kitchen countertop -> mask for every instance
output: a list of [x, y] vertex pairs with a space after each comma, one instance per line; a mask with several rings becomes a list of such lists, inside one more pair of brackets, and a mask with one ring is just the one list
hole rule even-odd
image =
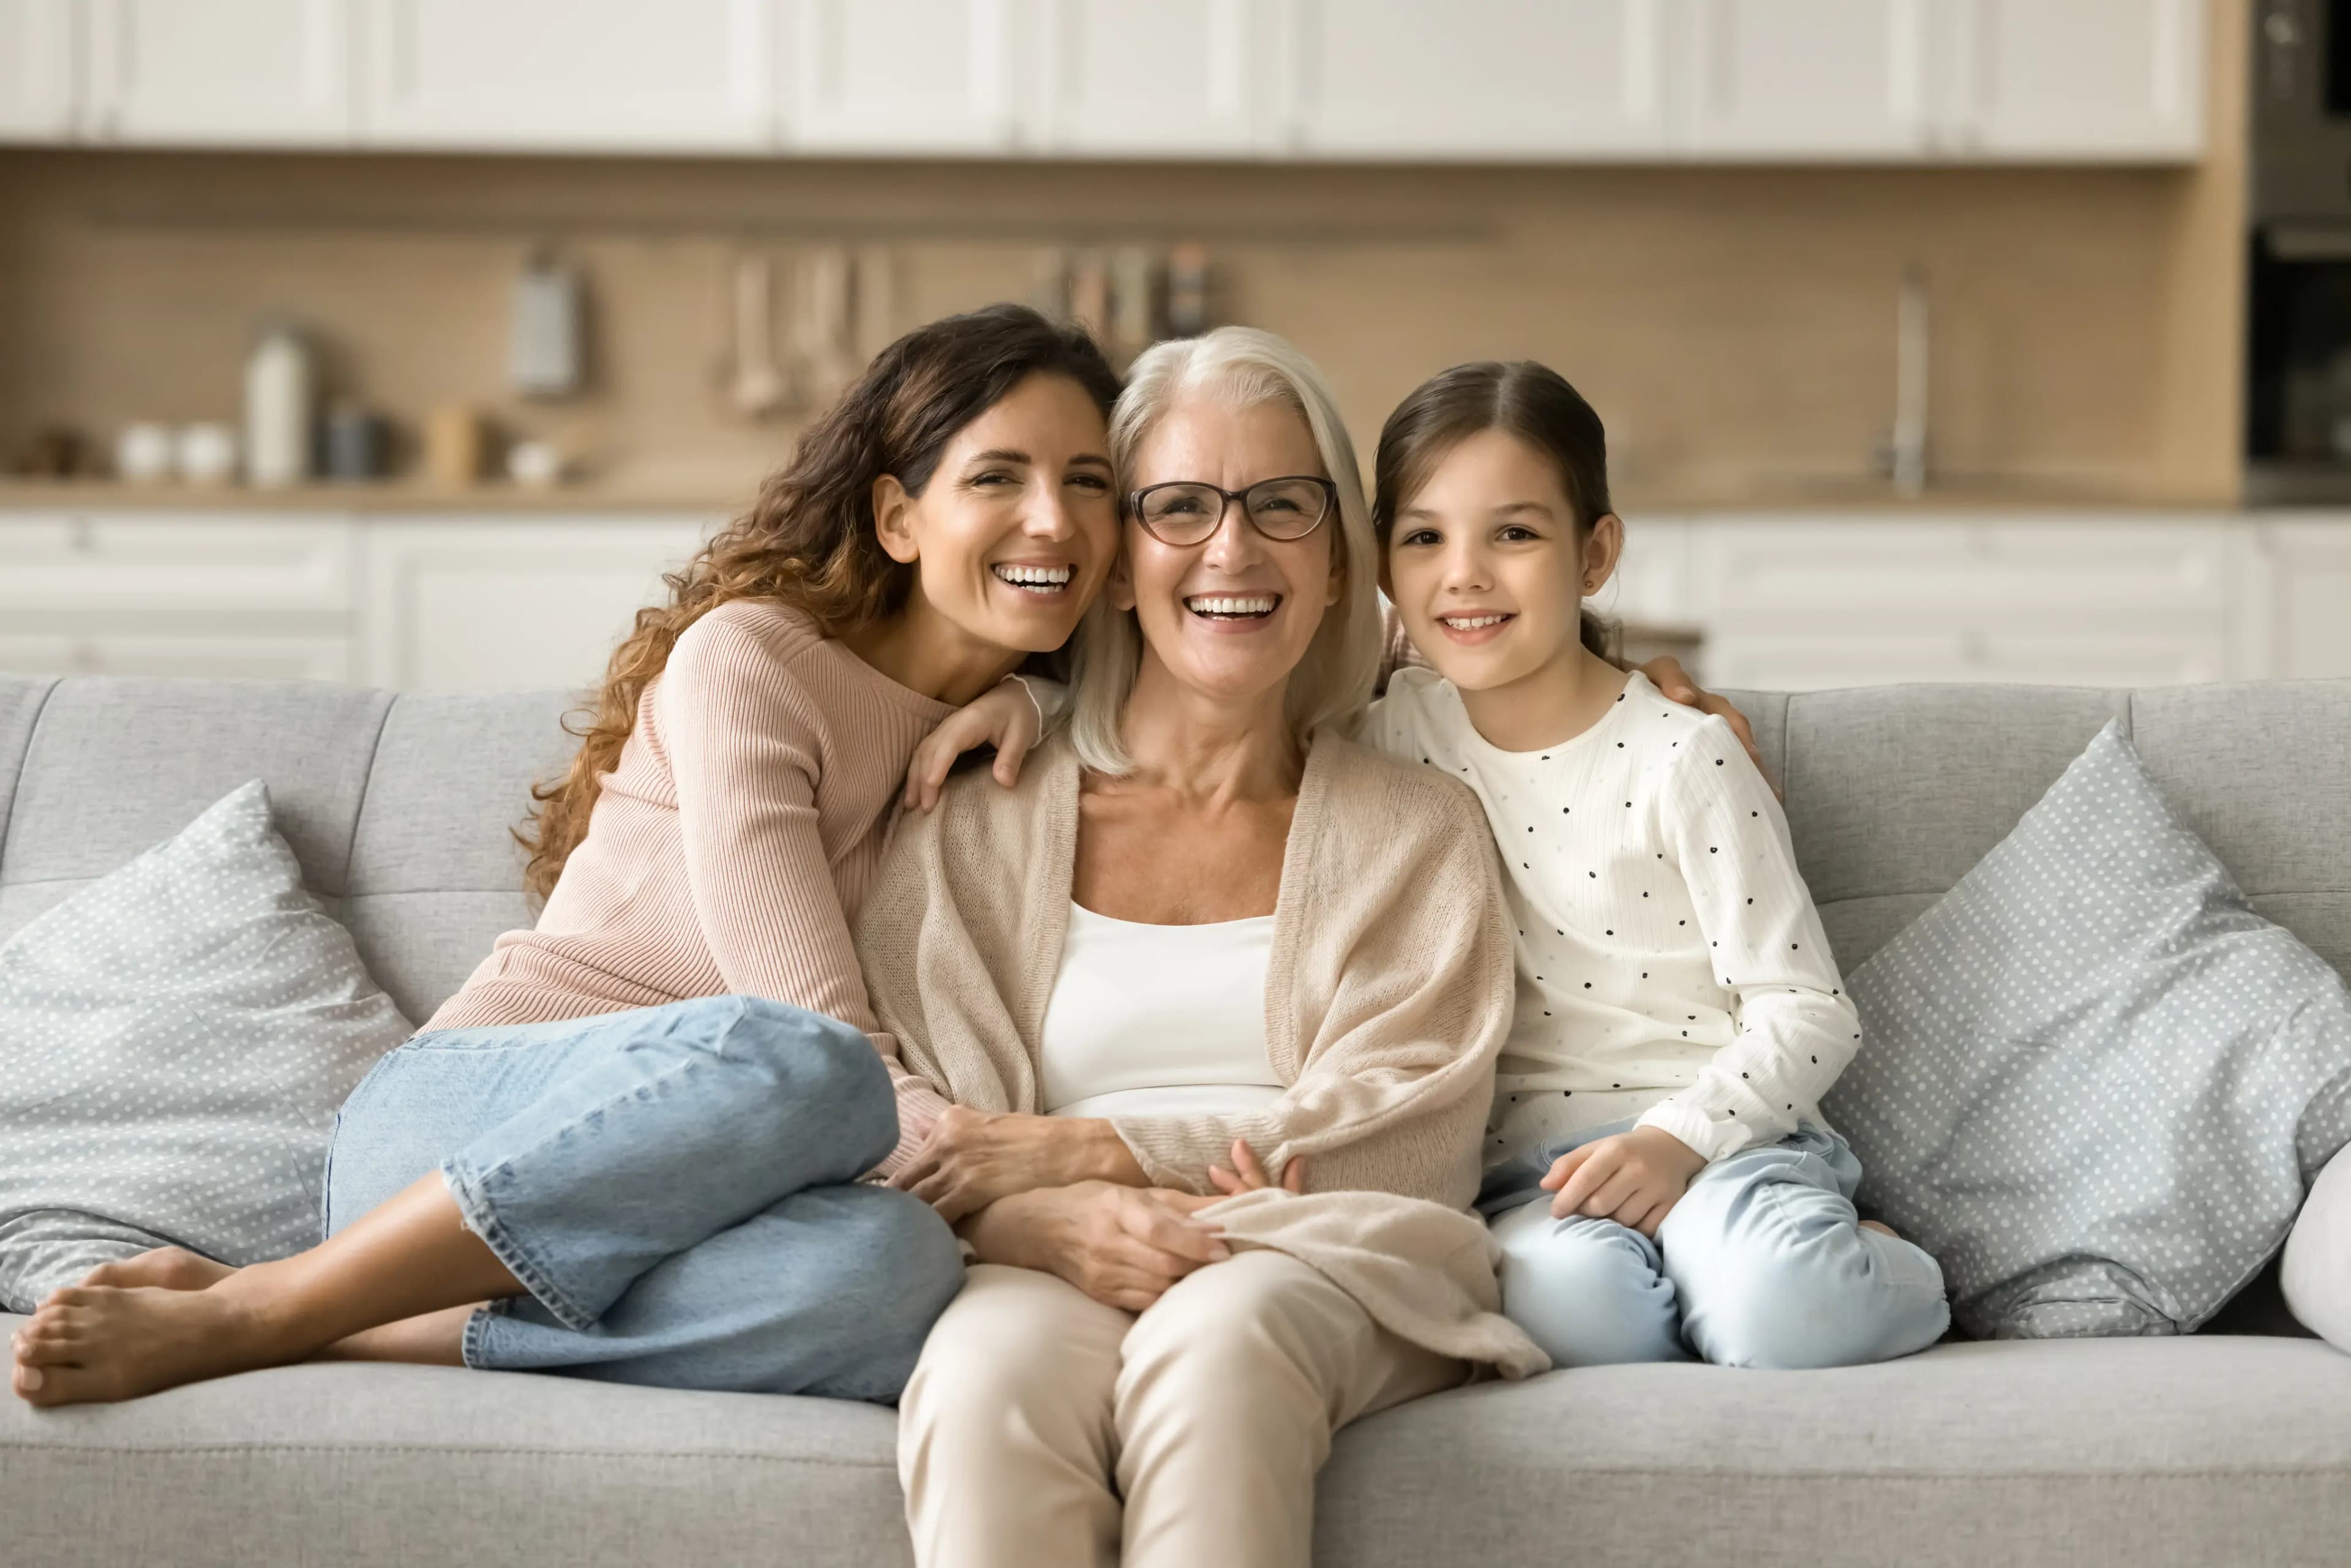
[[[746, 508], [757, 492], [757, 481], [653, 483], [623, 479], [586, 481], [537, 490], [496, 482], [456, 490], [412, 479], [359, 484], [312, 484], [275, 491], [228, 486], [134, 485], [113, 481], [0, 478], [0, 508], [14, 510], [120, 510], [415, 515], [617, 513], [729, 517]], [[2234, 498], [2168, 495], [2062, 484], [1956, 482], [1933, 487], [1916, 500], [1898, 497], [1883, 482], [1830, 476], [1815, 484], [1798, 481], [1710, 486], [1621, 484], [1615, 487], [1618, 509], [1630, 517], [1810, 514], [1822, 517], [1972, 514], [2234, 512], [2243, 504]]]
[[17, 510], [134, 510], [264, 513], [466, 514], [506, 513], [519, 515], [594, 513], [729, 515], [748, 506], [757, 486], [749, 485], [722, 494], [716, 487], [583, 483], [537, 489], [494, 483], [455, 489], [413, 481], [305, 485], [270, 491], [235, 486], [137, 485], [108, 480], [54, 480], [0, 478], [0, 508]]

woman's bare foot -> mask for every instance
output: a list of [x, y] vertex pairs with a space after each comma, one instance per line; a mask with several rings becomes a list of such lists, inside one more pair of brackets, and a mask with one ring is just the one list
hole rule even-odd
[[127, 1399], [179, 1385], [300, 1358], [275, 1343], [235, 1291], [76, 1286], [56, 1291], [16, 1333], [13, 1385], [17, 1396], [40, 1406]]
[[233, 1267], [182, 1248], [170, 1246], [155, 1249], [129, 1259], [104, 1264], [89, 1271], [78, 1282], [81, 1286], [204, 1291], [236, 1271]]

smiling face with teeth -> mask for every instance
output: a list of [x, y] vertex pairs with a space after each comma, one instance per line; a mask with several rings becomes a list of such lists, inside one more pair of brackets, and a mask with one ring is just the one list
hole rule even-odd
[[876, 535], [892, 558], [918, 567], [906, 614], [935, 640], [1035, 652], [1056, 650], [1068, 640], [1106, 577], [1117, 543], [1116, 510], [1104, 418], [1086, 391], [1062, 375], [1033, 374], [955, 434], [920, 493], [909, 492], [896, 477], [883, 475], [872, 486]]
[[1608, 580], [1621, 546], [1621, 526], [1612, 514], [1581, 528], [1558, 465], [1509, 430], [1486, 429], [1463, 438], [1432, 465], [1425, 482], [1401, 501], [1383, 569], [1383, 583], [1414, 642], [1434, 666], [1465, 694], [1489, 693], [1552, 677], [1585, 654], [1580, 639], [1582, 600]]
[[[1269, 539], [1235, 504], [1228, 506], [1213, 534], [1197, 545], [1171, 546], [1129, 517], [1123, 528], [1123, 555], [1111, 580], [1112, 603], [1136, 612], [1144, 648], [1136, 690], [1164, 681], [1219, 700], [1280, 705], [1289, 680], [1343, 585], [1333, 554], [1340, 529], [1333, 518], [1300, 539]], [[1163, 413], [1137, 451], [1124, 482], [1133, 489], [1177, 481], [1202, 482], [1236, 493], [1267, 478], [1324, 474], [1323, 459], [1302, 414], [1284, 402], [1261, 402], [1236, 408], [1202, 392], [1186, 396]]]

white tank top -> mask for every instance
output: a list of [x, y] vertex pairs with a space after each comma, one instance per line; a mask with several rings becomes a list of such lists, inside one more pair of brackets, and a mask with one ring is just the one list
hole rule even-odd
[[1189, 926], [1132, 923], [1095, 914], [1072, 902], [1061, 959], [1043, 1022], [1040, 1040], [1041, 1097], [1048, 1113], [1072, 1116], [1222, 1114], [1256, 1109], [1279, 1097], [1282, 1087], [1271, 1070], [1265, 1035], [1265, 984], [1274, 919], [1268, 916]]

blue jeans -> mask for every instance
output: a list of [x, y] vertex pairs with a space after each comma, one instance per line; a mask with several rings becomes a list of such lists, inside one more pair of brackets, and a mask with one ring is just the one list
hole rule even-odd
[[558, 1372], [622, 1383], [894, 1401], [930, 1328], [963, 1283], [955, 1237], [929, 1207], [905, 1194], [855, 1182], [894, 1146], [898, 1124], [888, 1073], [865, 1034], [834, 1019], [758, 998], [716, 997], [565, 1022], [424, 1032], [384, 1057], [343, 1105], [329, 1152], [322, 1228], [330, 1235], [424, 1176], [439, 1171], [465, 1220], [530, 1292], [476, 1312], [463, 1335], [468, 1367]]
[[1629, 1120], [1593, 1128], [1494, 1168], [1479, 1202], [1499, 1245], [1503, 1311], [1563, 1367], [1698, 1358], [1720, 1365], [1765, 1368], [1819, 1368], [1875, 1363], [1921, 1350], [1941, 1337], [1950, 1322], [1941, 1271], [1934, 1258], [1910, 1242], [1860, 1227], [1853, 1200], [1861, 1175], [1860, 1164], [1841, 1137], [1808, 1125], [1788, 1139], [1728, 1155], [1702, 1169], [1651, 1239], [1612, 1220], [1552, 1217], [1538, 1182], [1560, 1155], [1583, 1144], [1632, 1128]]

